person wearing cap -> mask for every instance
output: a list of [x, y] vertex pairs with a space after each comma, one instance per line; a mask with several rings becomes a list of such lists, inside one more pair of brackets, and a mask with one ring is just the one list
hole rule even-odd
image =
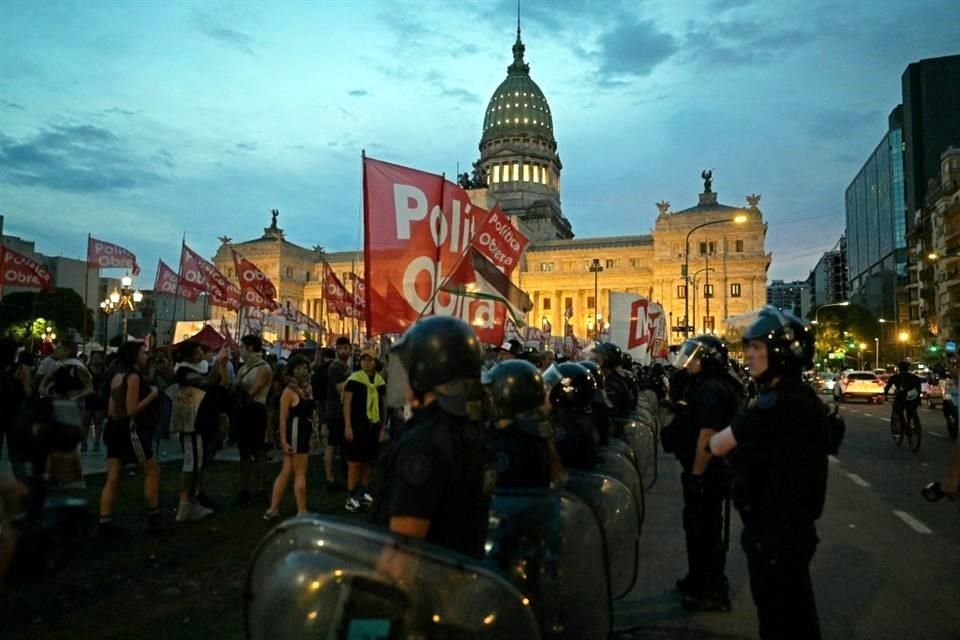
[[514, 338], [512, 338], [500, 346], [498, 350], [498, 361], [504, 361], [514, 359], [520, 356], [524, 351], [523, 346], [520, 341]]
[[372, 466], [377, 456], [379, 433], [386, 415], [385, 398], [386, 383], [376, 370], [377, 353], [372, 349], [363, 349], [360, 354], [359, 361], [361, 369], [348, 377], [343, 390], [344, 440], [343, 452], [347, 462], [347, 483], [348, 495], [345, 506], [348, 511], [354, 512], [373, 503], [373, 499], [368, 490], [372, 472]]

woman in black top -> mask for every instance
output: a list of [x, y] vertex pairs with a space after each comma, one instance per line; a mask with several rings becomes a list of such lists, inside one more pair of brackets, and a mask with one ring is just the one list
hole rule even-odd
[[281, 394], [279, 406], [279, 433], [281, 448], [284, 455], [282, 468], [274, 483], [270, 508], [263, 515], [264, 520], [273, 520], [279, 516], [279, 504], [286, 490], [291, 474], [294, 474], [294, 494], [297, 506], [297, 515], [307, 514], [306, 487], [306, 478], [309, 455], [309, 444], [316, 413], [316, 406], [310, 382], [310, 366], [308, 360], [302, 356], [294, 356], [287, 363], [286, 370], [289, 375], [289, 383]]

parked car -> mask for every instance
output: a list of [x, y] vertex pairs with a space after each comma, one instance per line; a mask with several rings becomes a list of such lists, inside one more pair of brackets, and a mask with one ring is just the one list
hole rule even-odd
[[819, 374], [819, 387], [818, 391], [821, 393], [832, 393], [835, 387], [838, 378], [837, 373], [826, 371]]
[[884, 402], [884, 386], [876, 374], [871, 371], [848, 371], [843, 374], [836, 383], [833, 390], [833, 396], [836, 401], [843, 402], [856, 398], [865, 399], [868, 403], [877, 402]]

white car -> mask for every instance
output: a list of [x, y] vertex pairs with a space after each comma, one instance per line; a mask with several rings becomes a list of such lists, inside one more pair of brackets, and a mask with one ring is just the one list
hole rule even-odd
[[868, 403], [884, 401], [884, 385], [877, 375], [871, 371], [848, 371], [843, 374], [836, 383], [833, 390], [833, 398], [841, 403], [855, 398], [865, 399]]
[[822, 372], [819, 374], [820, 384], [820, 393], [832, 393], [836, 385], [837, 379], [837, 374], [830, 372]]

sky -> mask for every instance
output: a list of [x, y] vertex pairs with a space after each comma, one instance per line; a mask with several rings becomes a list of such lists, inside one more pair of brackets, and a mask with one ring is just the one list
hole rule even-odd
[[[275, 207], [288, 240], [337, 252], [361, 247], [361, 149], [373, 157], [451, 176], [476, 160], [486, 102], [506, 75], [516, 28], [515, 0], [447, 3], [436, 0], [324, 2], [80, 2], [0, 0], [0, 211], [5, 217], [5, 234], [35, 240], [41, 254], [83, 257], [86, 233], [134, 250], [143, 269], [141, 286], [150, 286], [158, 257], [175, 266], [181, 237], [202, 255], [213, 256], [222, 234], [241, 242], [259, 236]], [[551, 107], [561, 160], [563, 209], [578, 237], [649, 234], [658, 213], [654, 203], [667, 199], [676, 211], [696, 204], [702, 169], [711, 168], [720, 202], [743, 207], [746, 194], [758, 193], [768, 227], [767, 248], [773, 255], [769, 279], [804, 279], [824, 251], [833, 247], [844, 230], [844, 190], [887, 130], [887, 115], [900, 101], [902, 71], [913, 60], [958, 53], [955, 0], [664, 0], [523, 0], [521, 12], [526, 58]]]

